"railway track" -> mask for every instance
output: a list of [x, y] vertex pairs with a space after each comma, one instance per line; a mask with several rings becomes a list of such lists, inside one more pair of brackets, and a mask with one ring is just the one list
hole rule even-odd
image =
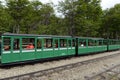
[[[101, 72], [95, 75], [87, 77], [87, 80], [120, 80], [120, 64], [119, 64], [117, 65], [116, 65], [112, 67]], [[119, 70], [117, 70], [115, 69], [119, 68]], [[115, 78], [117, 79], [114, 79]]]
[[[65, 70], [69, 69], [68, 70], [72, 68], [74, 68], [78, 66], [81, 66], [86, 64], [101, 61], [99, 60], [104, 59], [111, 58], [116, 56], [120, 56], [120, 53], [116, 53], [118, 54], [114, 54], [102, 57], [92, 59], [80, 62], [70, 64], [62, 66], [52, 68], [44, 70], [41, 70], [39, 71], [26, 74], [24, 74], [16, 76], [5, 78], [0, 79], [1, 80], [24, 80], [22, 79], [27, 80], [31, 80], [32, 78], [39, 77], [47, 75], [61, 71]], [[89, 77], [88, 80], [92, 80], [92, 78], [93, 78], [98, 75], [94, 75], [96, 76]], [[102, 73], [97, 74], [99, 75]], [[106, 71], [108, 71], [107, 69]]]

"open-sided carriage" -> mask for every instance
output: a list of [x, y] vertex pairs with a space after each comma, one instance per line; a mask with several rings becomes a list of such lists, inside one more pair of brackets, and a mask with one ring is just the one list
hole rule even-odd
[[12, 64], [15, 63], [15, 64], [29, 62], [38, 61], [46, 59], [58, 58], [62, 57], [75, 56], [86, 54], [90, 54], [94, 53], [107, 51], [120, 49], [120, 40], [116, 39], [105, 39], [101, 38], [83, 37], [79, 37], [65, 36], [47, 35], [42, 35], [24, 34], [17, 34], [5, 33], [0, 36], [0, 65]]
[[[44, 35], [39, 35], [23, 34], [7, 34], [9, 33], [1, 35], [1, 64], [12, 63], [16, 63], [30, 61], [44, 59], [57, 57], [61, 57], [75, 55], [75, 39], [70, 36], [60, 36]], [[33, 48], [27, 48], [28, 44], [29, 45], [32, 44]]]

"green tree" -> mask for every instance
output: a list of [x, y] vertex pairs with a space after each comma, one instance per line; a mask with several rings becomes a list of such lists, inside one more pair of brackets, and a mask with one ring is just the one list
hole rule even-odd
[[1, 1], [0, 3], [0, 32], [3, 32], [1, 33], [6, 32], [10, 32], [10, 26], [11, 26], [13, 21], [12, 20], [12, 19], [8, 13], [7, 14], [7, 10], [5, 6], [1, 4], [3, 3]]
[[8, 12], [13, 19], [14, 21], [14, 26], [12, 27], [13, 31], [13, 33], [20, 33], [20, 29], [22, 26], [22, 22], [25, 16], [26, 16], [30, 13], [28, 12], [27, 11], [28, 7], [30, 2], [27, 0], [6, 0], [6, 4], [7, 2], [6, 6], [8, 7], [7, 10], [8, 8]]
[[68, 33], [70, 31], [69, 35], [87, 36], [96, 36], [97, 34], [97, 30], [99, 29], [100, 25], [100, 18], [102, 14], [102, 10], [100, 6], [100, 0], [91, 0], [93, 1], [89, 0], [64, 0], [66, 1], [61, 1], [59, 4], [59, 11], [62, 12], [65, 18], [66, 23], [65, 27], [66, 25], [68, 29]]
[[113, 8], [112, 8], [105, 10], [104, 13], [102, 20], [102, 26], [100, 30], [103, 34], [100, 36], [107, 38], [119, 38], [120, 36], [119, 34], [120, 30], [120, 4], [115, 5]]
[[77, 12], [76, 10], [77, 14], [76, 19], [76, 23], [78, 27], [77, 28], [78, 32], [77, 30], [77, 35], [85, 36], [89, 36], [96, 37], [98, 33], [98, 29], [100, 28], [100, 23], [101, 23], [100, 19], [102, 14], [102, 10], [100, 4], [100, 0], [91, 0], [93, 1], [89, 0], [80, 0], [77, 2], [79, 6], [77, 8]]
[[[35, 33], [36, 35], [36, 32], [43, 32], [47, 34], [51, 32], [52, 31], [46, 30], [54, 27], [52, 27], [52, 22], [51, 24], [52, 20], [50, 19], [54, 19], [52, 17], [54, 16], [55, 18], [54, 14], [53, 3], [49, 3], [45, 4], [42, 3], [38, 0], [31, 0], [33, 1], [25, 0], [6, 0], [6, 4], [7, 2], [6, 7], [7, 5], [6, 10], [10, 16], [12, 21], [13, 21], [12, 24], [13, 26], [10, 27], [10, 30], [14, 33], [28, 33], [26, 34]], [[37, 29], [40, 27], [40, 30]], [[43, 28], [44, 30], [41, 29]]]
[[40, 25], [42, 19], [41, 16], [41, 8], [43, 4], [37, 0], [35, 1], [31, 1], [29, 4], [29, 5], [26, 10], [27, 10], [27, 14], [28, 13], [26, 17], [25, 15], [23, 22], [22, 20], [23, 25], [22, 29], [23, 33], [27, 33], [28, 34], [34, 32], [35, 29], [37, 29], [37, 26]]
[[[65, 1], [61, 1], [61, 2], [60, 1], [58, 6], [58, 11], [61, 12], [64, 15], [64, 23], [63, 23], [65, 28], [64, 28], [66, 31], [65, 32], [68, 32], [67, 34], [73, 36], [75, 35], [75, 15], [76, 15], [76, 7], [77, 5], [76, 5], [76, 0], [65, 0]], [[65, 23], [65, 24], [64, 23]]]
[[[46, 4], [42, 4], [40, 8], [40, 9], [33, 11], [37, 13], [35, 13], [36, 15], [36, 19], [34, 27], [35, 31], [38, 30], [36, 31], [40, 34], [47, 34], [51, 32], [51, 27], [52, 21], [54, 14], [54, 10], [52, 6], [52, 3], [48, 3]], [[39, 16], [39, 17], [38, 18], [38, 16]], [[55, 26], [54, 25], [54, 27], [55, 27]]]

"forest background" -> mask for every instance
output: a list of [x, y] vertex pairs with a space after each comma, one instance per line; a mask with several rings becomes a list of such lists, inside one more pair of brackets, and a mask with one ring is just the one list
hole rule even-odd
[[[72, 36], [91, 37], [96, 37], [109, 38], [113, 38], [120, 39], [120, 4], [116, 4], [114, 7], [104, 10], [103, 11], [101, 5], [100, 7], [101, 0], [64, 0], [59, 2], [58, 5], [55, 5], [51, 2], [47, 3], [43, 3], [38, 0], [5, 0], [4, 2], [0, 1], [0, 33], [6, 33], [4, 32], [14, 33], [27, 34], [54, 35], [68, 35]], [[59, 11], [57, 13], [61, 13], [63, 15], [61, 16], [57, 16], [55, 11]]]

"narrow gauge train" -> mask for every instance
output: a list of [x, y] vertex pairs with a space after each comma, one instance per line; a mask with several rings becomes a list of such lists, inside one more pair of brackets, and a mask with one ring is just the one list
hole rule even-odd
[[17, 34], [9, 33], [5, 33], [0, 36], [0, 65], [16, 64], [25, 62], [29, 62], [39, 60], [39, 61], [45, 59], [49, 59], [63, 57], [72, 56], [76, 56], [91, 53], [102, 52], [111, 50], [115, 50], [120, 49], [120, 40], [110, 39], [96, 38], [84, 37], [80, 37], [62, 36], [45, 35], [41, 35], [25, 34]]

